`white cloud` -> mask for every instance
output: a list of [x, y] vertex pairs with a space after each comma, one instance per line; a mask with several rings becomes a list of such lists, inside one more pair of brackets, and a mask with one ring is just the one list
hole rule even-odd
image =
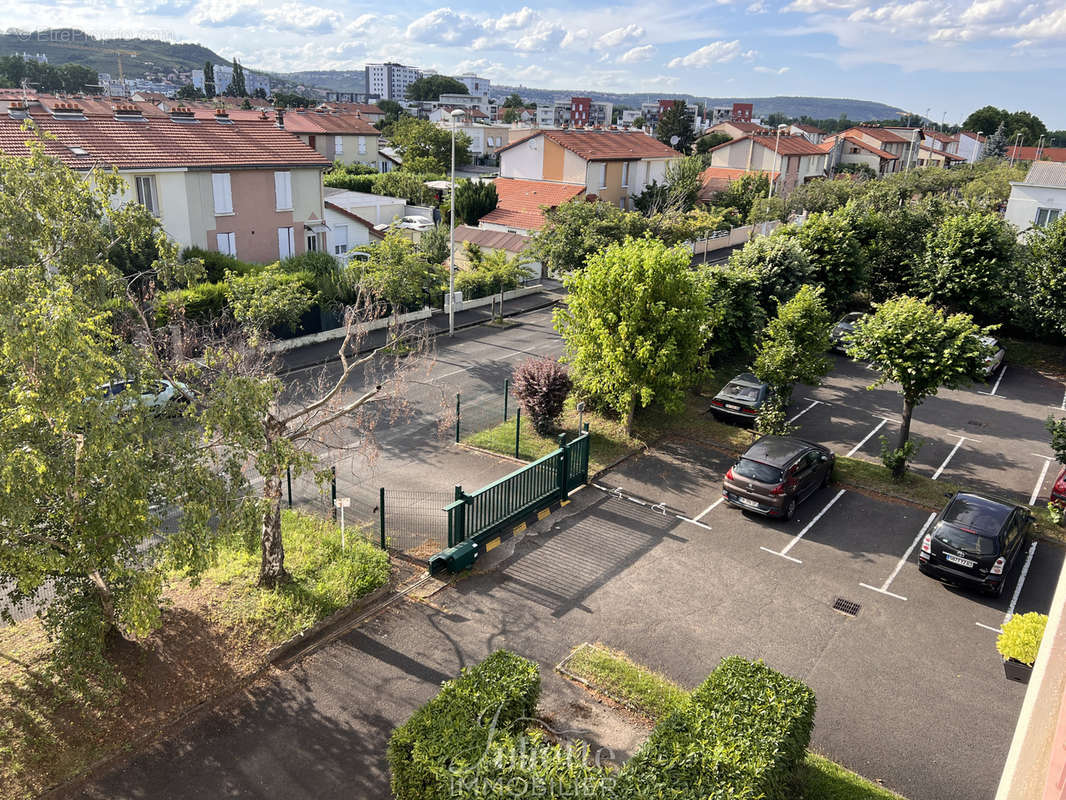
[[630, 24], [623, 27], [619, 27], [602, 34], [596, 41], [594, 46], [598, 49], [604, 49], [618, 46], [642, 37], [645, 32], [643, 28], [635, 24]]
[[456, 12], [449, 8], [442, 7], [428, 13], [410, 23], [407, 27], [405, 35], [409, 40], [431, 44], [436, 43], [456, 44], [473, 39], [481, 30], [481, 26], [475, 18], [462, 12]]
[[567, 32], [561, 44], [562, 48], [572, 48], [580, 45], [585, 42], [587, 42], [591, 35], [587, 29], [583, 29], [572, 30]]
[[755, 72], [766, 74], [783, 75], [789, 71], [789, 67], [772, 68], [763, 66], [757, 66], [753, 68]]
[[860, 5], [860, 0], [795, 0], [787, 6], [782, 9], [787, 12], [818, 13], [853, 9]]
[[644, 45], [630, 49], [617, 59], [618, 63], [637, 63], [648, 60], [653, 56], [655, 49], [653, 45]]
[[763, 0], [754, 0], [756, 1], [751, 3], [746, 7], [746, 12], [750, 14], [760, 14], [767, 13], [768, 10]]
[[682, 57], [673, 58], [667, 65], [672, 69], [680, 67], [705, 67], [713, 64], [729, 62], [741, 56], [748, 58], [755, 56], [755, 51], [750, 50], [742, 53], [739, 40], [728, 41], [719, 40], [710, 43]]
[[519, 29], [527, 27], [540, 18], [534, 10], [528, 7], [524, 7], [518, 11], [503, 15], [498, 20], [486, 22], [486, 27], [491, 27], [498, 31], [506, 31]]
[[257, 0], [200, 0], [190, 17], [193, 22], [200, 25], [245, 27], [252, 30], [266, 28], [281, 31], [297, 31], [303, 33], [329, 33], [337, 30], [343, 20], [343, 14], [332, 9], [292, 2], [269, 8], [262, 8]]

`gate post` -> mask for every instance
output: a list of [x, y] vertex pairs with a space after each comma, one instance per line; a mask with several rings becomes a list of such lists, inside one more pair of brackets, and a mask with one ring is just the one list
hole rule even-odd
[[460, 392], [456, 392], [456, 419], [455, 442], [460, 443], [460, 424], [461, 402], [461, 397]]
[[509, 384], [509, 378], [504, 380], [503, 416], [503, 421], [506, 422], [508, 415], [508, 406]]
[[384, 552], [387, 548], [386, 544], [385, 499], [386, 492], [384, 486], [379, 489], [379, 521], [380, 543], [381, 548]]
[[515, 442], [514, 455], [515, 459], [519, 459], [520, 443], [521, 410], [521, 405], [516, 410], [516, 414], [515, 418], [516, 422]]
[[336, 521], [337, 517], [336, 504], [337, 494], [336, 467], [332, 465], [331, 470], [331, 517], [332, 521]]
[[558, 470], [558, 485], [559, 499], [564, 500], [567, 496], [568, 474], [568, 465], [569, 459], [565, 433], [558, 434], [558, 440], [560, 456], [560, 462]]
[[448, 525], [449, 548], [465, 540], [465, 511], [466, 507], [465, 498], [461, 485], [456, 485], [454, 490], [455, 492], [455, 501], [448, 507], [449, 515]]

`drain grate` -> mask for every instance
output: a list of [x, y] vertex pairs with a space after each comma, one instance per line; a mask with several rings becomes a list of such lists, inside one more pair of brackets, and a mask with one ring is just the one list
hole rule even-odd
[[860, 604], [841, 597], [837, 597], [833, 604], [833, 609], [851, 616], [857, 616], [861, 608]]

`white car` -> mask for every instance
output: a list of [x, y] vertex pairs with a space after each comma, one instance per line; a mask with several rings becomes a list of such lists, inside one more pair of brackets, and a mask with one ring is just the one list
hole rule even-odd
[[435, 227], [434, 223], [429, 217], [414, 215], [399, 218], [390, 223], [381, 224], [375, 226], [375, 230], [381, 231], [391, 228], [400, 228], [419, 231], [429, 230]]
[[994, 353], [990, 356], [986, 357], [982, 369], [983, 374], [985, 378], [989, 378], [999, 369], [1003, 362], [1005, 357], [1005, 350], [994, 337], [988, 336], [984, 336], [979, 338], [982, 344], [992, 349]]
[[116, 380], [99, 387], [107, 399], [115, 398], [123, 410], [131, 409], [134, 404], [141, 404], [154, 413], [177, 413], [187, 401], [191, 391], [182, 383], [162, 379], [149, 382], [138, 397], [133, 397], [125, 393], [133, 382], [129, 380]]

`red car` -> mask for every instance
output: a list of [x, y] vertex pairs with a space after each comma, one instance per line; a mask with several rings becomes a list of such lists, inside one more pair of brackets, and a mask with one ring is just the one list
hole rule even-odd
[[1051, 502], [1066, 510], [1066, 468], [1065, 466], [1058, 476], [1052, 488], [1050, 498]]

